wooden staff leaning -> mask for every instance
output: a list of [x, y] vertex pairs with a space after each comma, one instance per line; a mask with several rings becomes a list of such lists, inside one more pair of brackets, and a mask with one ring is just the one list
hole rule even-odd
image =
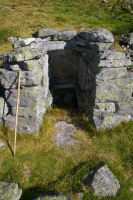
[[19, 70], [18, 77], [18, 85], [17, 98], [16, 114], [15, 123], [15, 130], [14, 143], [14, 156], [15, 158], [16, 151], [16, 147], [17, 133], [18, 117], [19, 102], [20, 94], [20, 82], [21, 74], [21, 70]]

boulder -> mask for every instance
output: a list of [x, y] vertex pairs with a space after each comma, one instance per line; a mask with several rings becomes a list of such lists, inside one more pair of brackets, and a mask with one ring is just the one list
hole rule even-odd
[[53, 138], [54, 143], [58, 145], [56, 146], [73, 146], [75, 144], [76, 140], [72, 138], [72, 135], [75, 134], [76, 130], [76, 127], [72, 124], [67, 123], [63, 121], [60, 121], [56, 123], [54, 127], [55, 129], [55, 134]]
[[116, 196], [120, 188], [120, 186], [119, 182], [114, 175], [109, 169], [107, 165], [106, 164], [102, 164], [98, 166], [91, 170], [89, 174], [85, 176], [84, 183], [87, 187], [88, 185], [92, 191], [94, 195], [100, 198], [101, 197]]
[[98, 29], [86, 30], [80, 33], [79, 35], [80, 37], [88, 42], [92, 42], [105, 43], [112, 43], [114, 42], [114, 38], [112, 33], [106, 29], [99, 29], [101, 28]]
[[0, 181], [0, 200], [19, 200], [22, 194], [22, 190], [18, 188], [18, 185], [14, 183], [10, 183], [2, 181]]

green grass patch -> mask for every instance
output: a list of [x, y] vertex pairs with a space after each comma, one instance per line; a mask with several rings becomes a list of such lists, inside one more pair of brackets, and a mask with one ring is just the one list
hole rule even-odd
[[8, 37], [11, 35], [9, 31], [5, 29], [1, 29], [3, 30], [0, 30], [0, 41], [4, 41], [7, 42], [8, 41]]
[[[10, 150], [8, 147], [4, 149], [0, 149], [0, 180], [12, 182], [17, 182], [23, 190], [23, 194], [21, 200], [30, 200], [41, 194], [55, 192], [59, 192], [67, 195], [73, 200], [80, 200], [79, 192], [83, 192], [85, 200], [96, 200], [88, 188], [83, 185], [84, 176], [94, 167], [101, 162], [105, 162], [116, 176], [120, 182], [121, 188], [118, 194], [115, 198], [105, 198], [103, 199], [127, 200], [132, 199], [133, 177], [132, 179], [133, 171], [133, 122], [123, 123], [113, 129], [99, 132], [97, 132], [89, 125], [88, 120], [85, 116], [72, 110], [53, 108], [48, 111], [44, 117], [44, 121], [40, 131], [40, 135], [27, 135], [19, 134], [17, 140], [17, 151], [15, 159], [13, 158]], [[64, 118], [68, 122], [75, 124], [78, 128], [78, 130], [74, 137], [78, 141], [74, 147], [57, 147], [53, 142], [54, 129], [53, 128], [55, 123]], [[5, 142], [7, 141], [13, 149], [14, 133], [6, 128], [0, 128], [0, 140]]]

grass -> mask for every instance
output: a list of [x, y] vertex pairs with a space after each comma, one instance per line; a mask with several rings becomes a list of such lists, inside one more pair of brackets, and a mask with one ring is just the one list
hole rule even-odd
[[[120, 182], [121, 188], [116, 198], [105, 198], [103, 199], [128, 200], [132, 200], [133, 194], [131, 190], [133, 187], [133, 178], [132, 180], [133, 172], [133, 122], [123, 123], [113, 129], [99, 132], [96, 132], [88, 123], [87, 118], [83, 115], [74, 111], [62, 109], [54, 108], [48, 111], [44, 118], [44, 122], [40, 130], [40, 135], [25, 135], [19, 134], [17, 142], [17, 151], [15, 160], [12, 156], [9, 148], [0, 149], [0, 180], [12, 182], [17, 182], [23, 190], [23, 195], [21, 200], [30, 200], [40, 194], [55, 192], [59, 192], [67, 195], [73, 200], [80, 200], [80, 193], [84, 193], [84, 200], [97, 200], [91, 193], [89, 189], [83, 185], [83, 181], [84, 177], [90, 170], [92, 168], [101, 162], [105, 162], [116, 176]], [[75, 124], [78, 129], [74, 137], [77, 141], [74, 147], [57, 147], [53, 142], [52, 138], [54, 134], [54, 124], [58, 121], [64, 119], [68, 122]], [[0, 140], [7, 141], [13, 146], [13, 139], [14, 133], [9, 130], [9, 129], [1, 127], [0, 136]]]
[[53, 28], [59, 30], [70, 29], [74, 30], [81, 31], [85, 28], [93, 28], [100, 27], [107, 28], [115, 34], [116, 38], [119, 38], [121, 34], [125, 34], [133, 30], [133, 15], [127, 12], [123, 11], [120, 7], [124, 7], [128, 3], [122, 3], [118, 5], [117, 0], [109, 1], [111, 3], [107, 4], [101, 3], [104, 1], [92, 0], [55, 0], [22, 0], [24, 1], [17, 0], [11, 1], [13, 0], [0, 0], [0, 19], [4, 19], [0, 21], [0, 45], [1, 43], [0, 52], [2, 53], [7, 51], [11, 49], [11, 44], [8, 42], [7, 44], [7, 38], [12, 35], [12, 36], [27, 37], [31, 37], [33, 33], [39, 29], [48, 27]]
[[[13, 158], [9, 147], [0, 149], [0, 180], [12, 182], [17, 182], [23, 190], [23, 194], [21, 200], [28, 200], [32, 199], [36, 196], [44, 193], [59, 192], [67, 195], [73, 200], [80, 200], [80, 192], [84, 193], [84, 200], [96, 200], [88, 188], [83, 185], [83, 180], [86, 173], [92, 168], [100, 162], [106, 162], [111, 170], [116, 176], [120, 182], [121, 188], [116, 198], [103, 198], [109, 200], [113, 199], [118, 200], [133, 200], [133, 142], [133, 121], [126, 123], [122, 123], [114, 129], [97, 132], [89, 125], [87, 118], [79, 113], [73, 112], [69, 110], [53, 108], [48, 111], [44, 118], [43, 124], [40, 130], [40, 135], [26, 135], [18, 134], [17, 147], [16, 159]], [[85, 28], [95, 28], [100, 27], [109, 29], [115, 35], [116, 41], [123, 34], [133, 31], [133, 15], [122, 10], [120, 6], [125, 7], [126, 3], [118, 5], [116, 0], [109, 1], [109, 4], [104, 4], [102, 1], [92, 0], [24, 0], [0, 0], [0, 54], [11, 50], [12, 46], [8, 39], [9, 36], [25, 37], [31, 37], [33, 33], [39, 29], [48, 27], [59, 30], [74, 30], [81, 31]], [[54, 125], [58, 120], [62, 120], [64, 117], [67, 122], [71, 122], [77, 126], [78, 130], [75, 136], [78, 141], [74, 147], [58, 147], [53, 143], [52, 138], [54, 134]], [[13, 149], [14, 133], [6, 128], [0, 126], [0, 141], [8, 142]], [[119, 50], [118, 40], [113, 47]], [[0, 62], [0, 67], [4, 64]]]

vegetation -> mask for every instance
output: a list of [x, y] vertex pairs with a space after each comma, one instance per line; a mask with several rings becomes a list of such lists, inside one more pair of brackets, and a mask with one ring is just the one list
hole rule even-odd
[[118, 3], [118, 0], [111, 0], [106, 4], [101, 0], [22, 0], [24, 1], [17, 0], [11, 1], [13, 0], [0, 0], [0, 19], [2, 19], [0, 22], [0, 43], [2, 43], [0, 48], [0, 52], [5, 52], [11, 49], [11, 45], [9, 42], [5, 42], [9, 36], [31, 37], [34, 32], [39, 29], [48, 27], [53, 28], [60, 30], [73, 29], [80, 31], [85, 28], [89, 28], [102, 27], [107, 28], [115, 34], [116, 38], [123, 34], [124, 34], [133, 30], [133, 15], [129, 12], [123, 9], [127, 4], [127, 2]]
[[[113, 199], [118, 200], [133, 200], [133, 141], [133, 122], [123, 123], [114, 129], [97, 132], [90, 126], [86, 117], [80, 113], [70, 110], [54, 108], [48, 111], [44, 118], [44, 121], [40, 131], [40, 135], [25, 135], [19, 134], [17, 141], [17, 151], [15, 160], [12, 156], [12, 152], [14, 137], [14, 133], [6, 128], [0, 126], [0, 141], [8, 142], [7, 148], [0, 149], [0, 180], [12, 182], [17, 182], [23, 190], [23, 195], [21, 200], [29, 200], [39, 194], [55, 192], [59, 192], [67, 195], [73, 200], [80, 200], [80, 192], [84, 193], [84, 200], [96, 200], [88, 188], [83, 185], [83, 181], [85, 174], [89, 172], [92, 167], [103, 161], [107, 163], [109, 167], [119, 180], [121, 187], [119, 194], [116, 198], [103, 198], [109, 200]], [[22, 0], [0, 0], [0, 54], [12, 49], [11, 43], [7, 40], [9, 36], [25, 37], [31, 37], [34, 32], [39, 29], [48, 27], [60, 30], [72, 29], [80, 31], [86, 28], [91, 28], [102, 27], [107, 28], [112, 31], [117, 39], [123, 34], [125, 34], [133, 30], [133, 15], [123, 10], [127, 3], [119, 3], [115, 0], [111, 0], [109, 4], [105, 4], [97, 0]], [[77, 126], [78, 130], [74, 137], [78, 140], [74, 147], [58, 147], [53, 143], [52, 139], [54, 132], [54, 123], [64, 118]]]
[[[41, 128], [39, 136], [35, 135], [25, 135], [19, 134], [18, 137], [17, 151], [15, 159], [12, 157], [10, 148], [6, 148], [0, 149], [0, 180], [5, 180], [11, 182], [17, 182], [23, 190], [22, 200], [29, 200], [39, 194], [55, 192], [59, 192], [65, 194], [75, 200], [80, 200], [80, 196], [79, 193], [84, 193], [84, 200], [97, 200], [91, 193], [88, 188], [83, 185], [83, 181], [84, 177], [90, 170], [92, 168], [101, 162], [106, 162], [120, 182], [121, 186], [120, 192], [116, 198], [106, 198], [104, 199], [127, 200], [132, 199], [133, 191], [132, 193], [133, 187], [133, 144], [133, 122], [119, 124], [119, 126], [111, 130], [97, 132], [90, 126], [86, 117], [81, 114], [71, 110], [53, 108], [48, 111], [44, 118], [44, 122]], [[78, 140], [74, 147], [58, 147], [53, 143], [52, 138], [54, 134], [53, 129], [55, 122], [64, 118], [65, 118], [67, 122], [71, 122], [77, 126], [78, 130], [74, 137]], [[7, 141], [8, 145], [13, 146], [14, 133], [7, 129], [1, 127], [0, 140]]]

